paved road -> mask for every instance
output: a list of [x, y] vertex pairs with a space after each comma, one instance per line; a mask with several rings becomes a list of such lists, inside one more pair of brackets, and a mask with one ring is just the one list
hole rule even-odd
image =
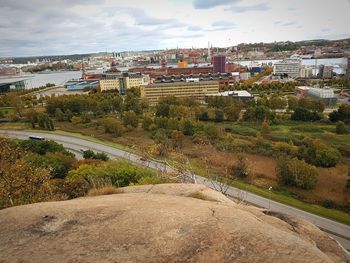
[[[349, 226], [306, 212], [268, 199], [233, 187], [229, 187], [227, 193], [230, 197], [244, 197], [245, 201], [251, 204], [264, 208], [270, 208], [271, 210], [303, 218], [313, 223], [323, 230], [327, 232], [339, 242], [348, 250], [350, 250], [350, 226]], [[61, 135], [46, 133], [40, 133], [21, 131], [0, 130], [0, 135], [22, 139], [28, 139], [29, 135], [41, 136], [55, 141], [74, 152], [79, 158], [79, 152], [81, 148], [95, 150], [93, 151], [104, 152], [111, 158], [119, 157], [124, 158], [141, 165], [145, 165], [151, 168], [168, 172], [174, 172], [173, 168], [161, 162], [155, 160], [151, 160], [144, 162], [140, 160], [140, 156], [109, 146], [102, 144], [79, 138]], [[213, 184], [204, 177], [196, 176], [197, 183], [203, 184], [209, 187], [213, 188]]]

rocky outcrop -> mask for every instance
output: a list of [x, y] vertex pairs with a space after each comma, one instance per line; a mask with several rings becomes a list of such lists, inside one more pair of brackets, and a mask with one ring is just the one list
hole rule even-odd
[[81, 198], [67, 201], [39, 203], [0, 210], [0, 262], [208, 262], [349, 262], [349, 257], [337, 242], [306, 221], [236, 203], [222, 195], [201, 185], [179, 184], [168, 184], [164, 185], [127, 187], [119, 194]]

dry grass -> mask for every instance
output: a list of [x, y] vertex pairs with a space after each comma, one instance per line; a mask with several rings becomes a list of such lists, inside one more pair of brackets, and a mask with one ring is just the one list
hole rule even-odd
[[106, 195], [119, 194], [124, 192], [123, 190], [112, 186], [105, 186], [107, 187], [97, 188], [90, 189], [87, 195], [88, 196], [93, 196]]
[[189, 197], [198, 199], [208, 201], [216, 201], [216, 200], [209, 197], [208, 197], [201, 192], [197, 191], [198, 192], [193, 192], [187, 195], [187, 197]]

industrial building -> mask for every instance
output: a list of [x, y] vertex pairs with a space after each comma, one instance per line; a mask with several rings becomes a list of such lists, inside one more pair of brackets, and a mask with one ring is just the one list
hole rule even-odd
[[11, 78], [1, 79], [0, 77], [0, 93], [3, 93], [14, 90], [21, 90], [25, 89], [28, 85], [28, 79], [22, 78]]
[[216, 73], [225, 73], [226, 69], [226, 56], [224, 55], [215, 55], [213, 61], [213, 72]]
[[304, 97], [321, 100], [327, 105], [332, 105], [336, 104], [337, 100], [337, 98], [334, 93], [333, 89], [329, 88], [316, 88], [304, 86], [298, 86], [295, 91], [295, 95], [299, 97]]
[[106, 74], [102, 74], [100, 81], [100, 88], [102, 92], [105, 91], [115, 90], [119, 92], [119, 93], [123, 95], [125, 94], [127, 89], [135, 87], [139, 87], [143, 85], [147, 85], [149, 82], [149, 76], [138, 73], [104, 73]]
[[231, 98], [234, 100], [239, 100], [245, 102], [246, 102], [254, 98], [248, 91], [244, 90], [240, 90], [236, 91], [229, 91], [221, 92], [214, 94], [206, 94], [206, 101], [208, 97], [212, 97], [215, 96]]
[[274, 65], [273, 72], [274, 75], [282, 76], [286, 76], [292, 78], [298, 78], [299, 76], [299, 72], [301, 67], [301, 63], [299, 60], [295, 60], [287, 59], [289, 60], [284, 60], [280, 62], [276, 62]]
[[99, 85], [99, 81], [97, 80], [70, 80], [65, 83], [64, 86], [65, 87], [67, 91], [87, 91], [98, 87]]
[[218, 81], [196, 81], [192, 82], [188, 81], [186, 82], [180, 82], [162, 83], [152, 84], [145, 86], [141, 86], [141, 97], [148, 99], [150, 105], [156, 105], [160, 98], [169, 96], [182, 97], [191, 97], [196, 99], [201, 102], [203, 102], [207, 94], [215, 94], [219, 92], [219, 85]]
[[204, 66], [198, 67], [194, 66], [196, 67], [183, 67], [185, 68], [177, 67], [153, 68], [149, 67], [139, 67], [131, 68], [127, 71], [130, 73], [137, 73], [146, 74], [150, 75], [151, 78], [155, 78], [159, 76], [166, 75], [171, 75], [192, 74], [204, 74], [213, 73], [213, 67], [211, 66]]

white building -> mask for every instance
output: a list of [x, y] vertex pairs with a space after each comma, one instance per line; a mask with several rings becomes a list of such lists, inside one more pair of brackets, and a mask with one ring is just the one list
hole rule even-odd
[[314, 75], [313, 74], [312, 68], [302, 67], [300, 70], [299, 76], [301, 77], [299, 78], [310, 78]]
[[299, 77], [299, 74], [301, 66], [301, 62], [298, 60], [284, 60], [280, 62], [276, 62], [274, 65], [274, 72], [273, 70], [274, 75], [278, 75], [282, 76], [285, 75], [292, 78], [296, 78]]

